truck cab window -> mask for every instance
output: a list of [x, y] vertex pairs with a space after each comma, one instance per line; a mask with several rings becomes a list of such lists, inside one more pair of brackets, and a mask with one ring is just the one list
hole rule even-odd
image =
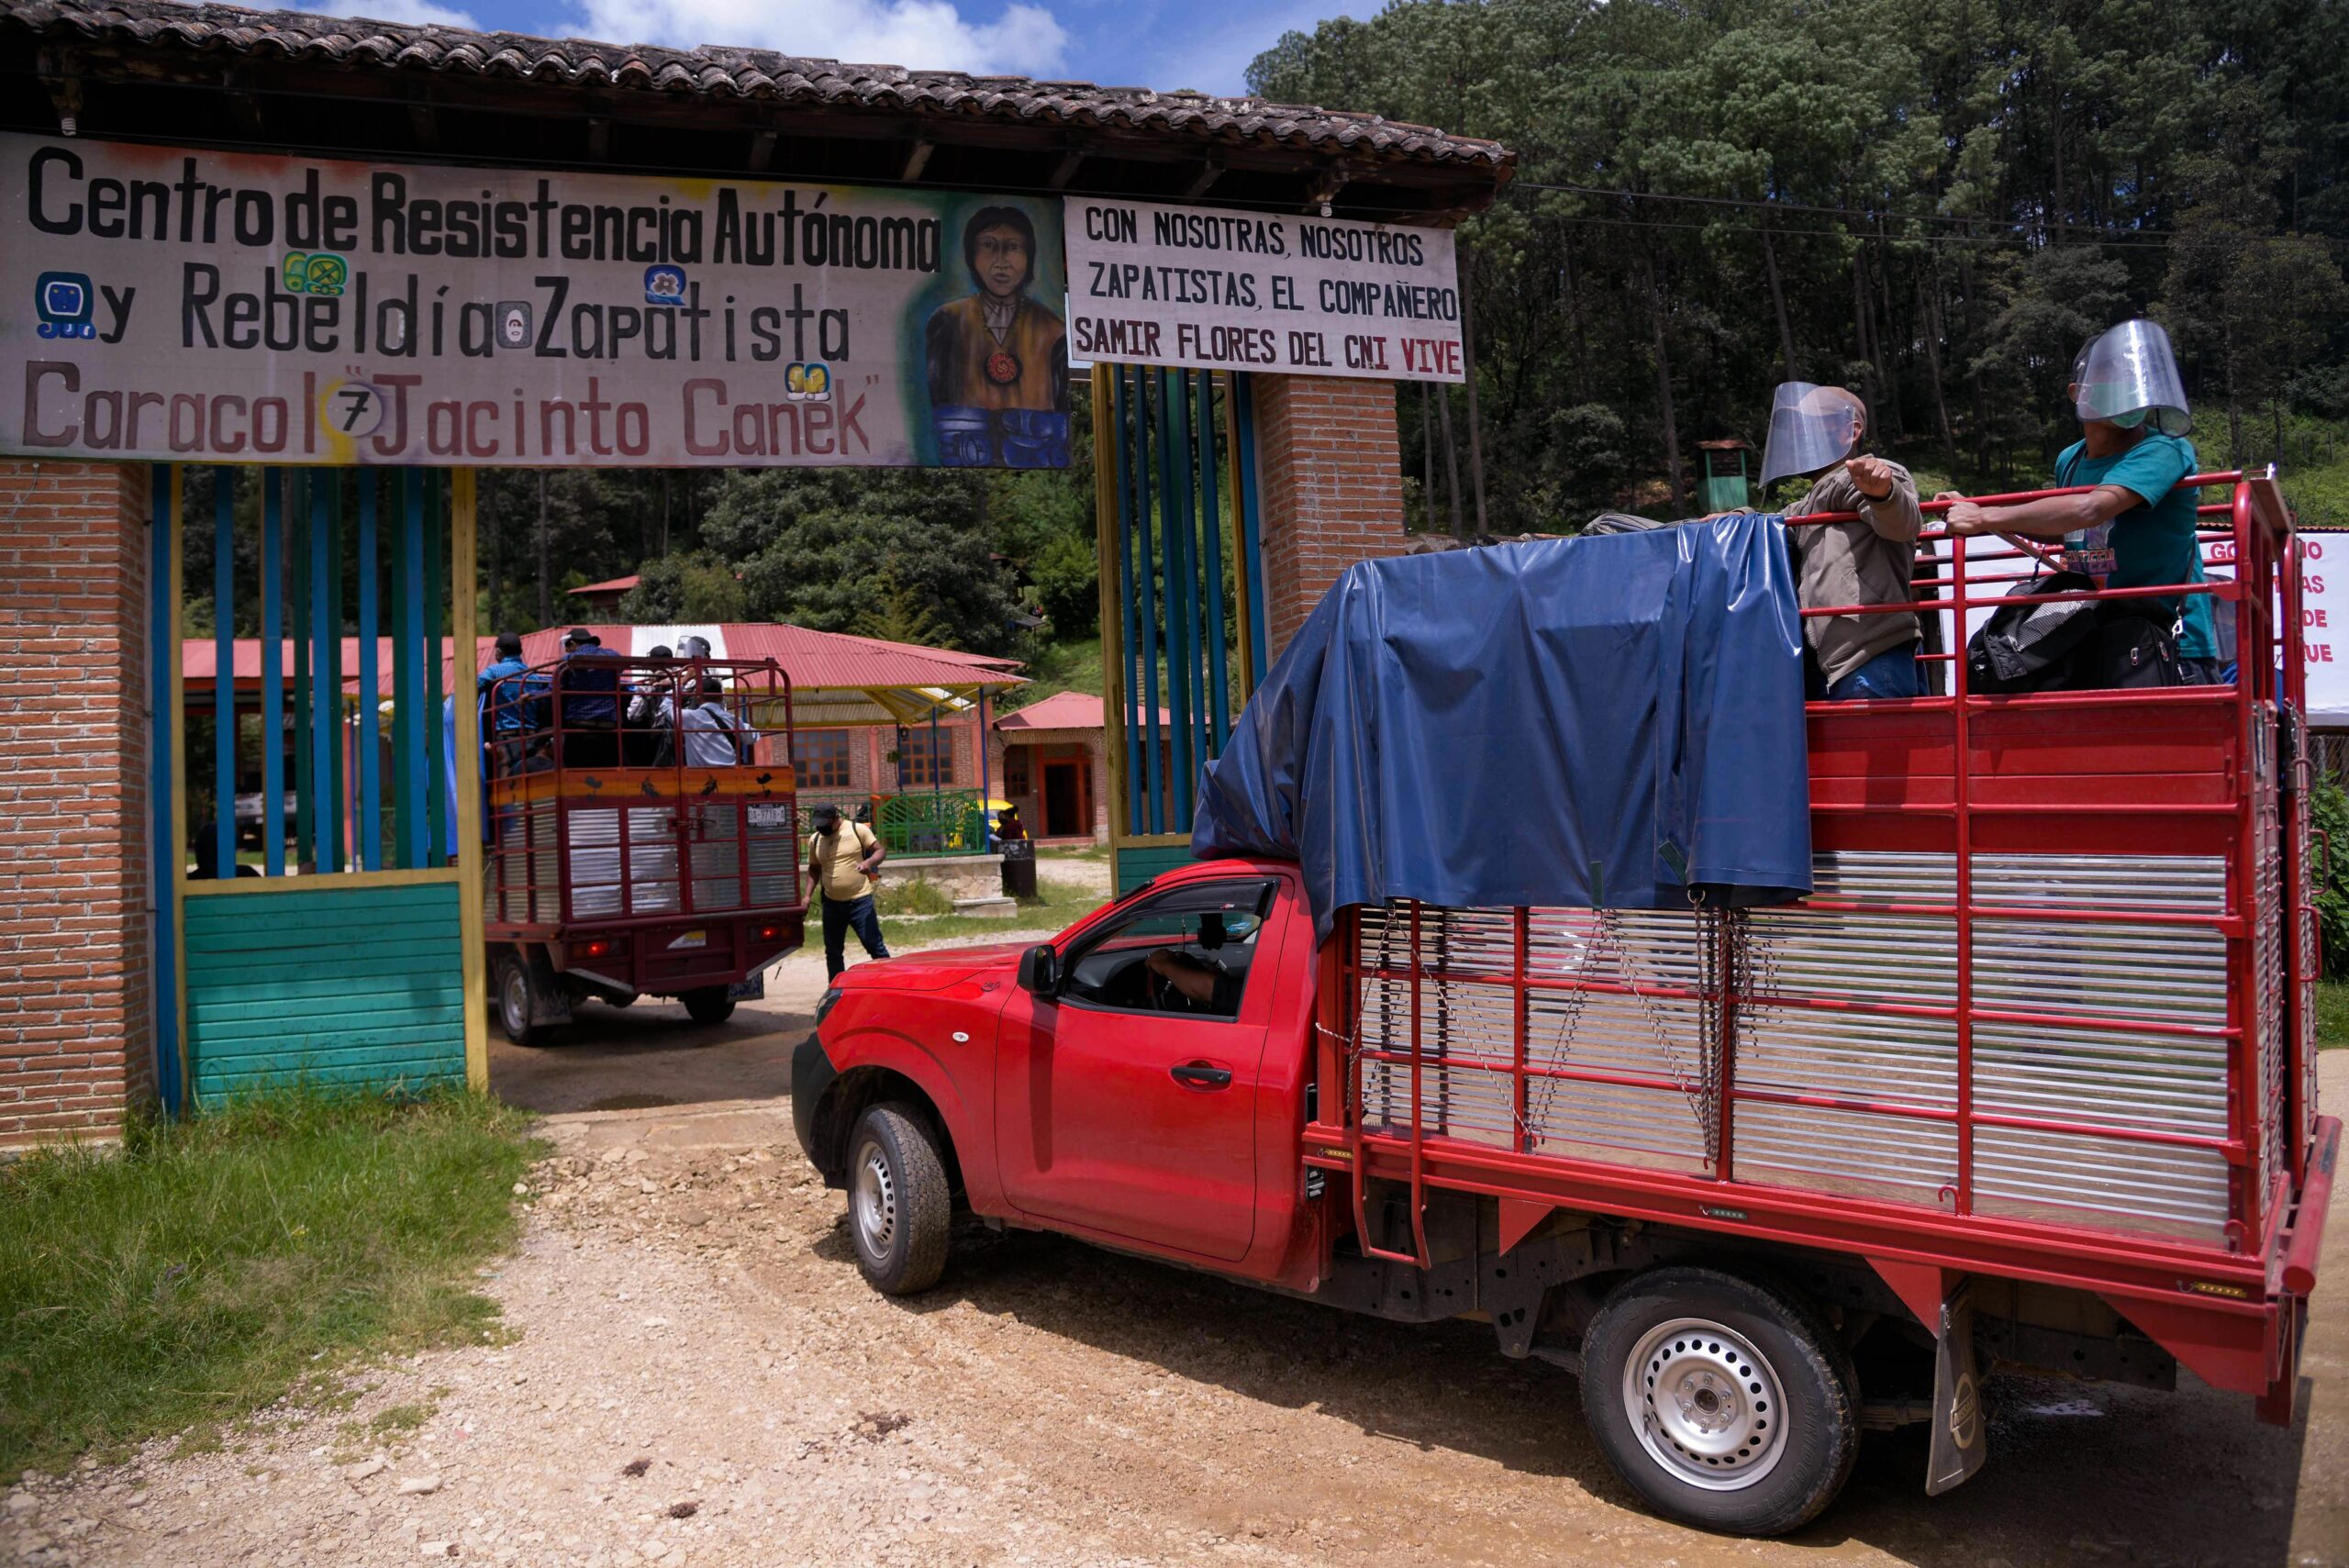
[[1141, 904], [1090, 940], [1071, 957], [1062, 995], [1063, 1002], [1104, 1010], [1161, 1013], [1224, 1019], [1237, 1018], [1269, 901], [1272, 884], [1252, 880], [1246, 883], [1192, 884]]

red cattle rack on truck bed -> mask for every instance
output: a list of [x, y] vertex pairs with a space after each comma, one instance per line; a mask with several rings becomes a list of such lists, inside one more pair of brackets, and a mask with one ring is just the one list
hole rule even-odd
[[[1941, 655], [1950, 695], [1808, 707], [1816, 891], [1801, 904], [1748, 910], [1455, 909], [1401, 903], [1350, 910], [1321, 958], [1318, 1120], [1306, 1129], [1307, 1162], [1347, 1184], [1364, 1253], [1428, 1268], [1428, 1195], [1448, 1190], [1499, 1199], [1502, 1251], [1558, 1210], [1594, 1212], [1860, 1257], [1930, 1326], [1967, 1277], [1981, 1306], [2038, 1285], [2088, 1292], [2211, 1385], [2256, 1396], [2264, 1418], [2287, 1423], [2339, 1122], [2314, 1115], [2316, 933], [2301, 712], [2300, 590], [2291, 525], [2270, 475], [2220, 473], [2188, 482], [2228, 488], [2226, 503], [2202, 506], [2206, 552], [2236, 577], [2202, 588], [2232, 607], [2235, 685], [1986, 697], [1967, 692], [1964, 650]], [[1920, 601], [1965, 621], [2029, 577], [2036, 550], [1932, 533], [1948, 550]]]
[[547, 1030], [569, 1020], [571, 1004], [589, 997], [623, 1005], [642, 994], [681, 997], [697, 1022], [719, 1021], [740, 996], [760, 995], [763, 968], [801, 943], [807, 906], [800, 872], [789, 680], [774, 662], [625, 658], [599, 652], [498, 677], [484, 700], [486, 853], [484, 928], [502, 1025], [518, 1043], [545, 1043]]

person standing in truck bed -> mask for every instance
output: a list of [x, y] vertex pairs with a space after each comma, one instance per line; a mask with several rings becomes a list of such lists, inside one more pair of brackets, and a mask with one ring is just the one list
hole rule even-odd
[[[1805, 609], [1835, 606], [1912, 604], [1917, 539], [1923, 524], [1915, 483], [1905, 468], [1887, 460], [1858, 453], [1867, 430], [1865, 405], [1846, 389], [1790, 381], [1776, 387], [1760, 479], [1765, 487], [1778, 478], [1809, 475], [1813, 483], [1788, 516], [1837, 512], [1859, 514], [1854, 521], [1798, 526], [1787, 530], [1798, 572], [1799, 603]], [[1911, 611], [1805, 618], [1807, 695], [1816, 701], [1907, 698], [1923, 695], [1917, 655], [1920, 618]]]

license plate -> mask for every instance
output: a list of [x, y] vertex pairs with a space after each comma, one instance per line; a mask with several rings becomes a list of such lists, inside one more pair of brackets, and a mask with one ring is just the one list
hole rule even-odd
[[668, 944], [669, 951], [693, 950], [706, 948], [707, 944], [707, 933], [704, 929], [684, 932]]
[[729, 987], [728, 995], [732, 1000], [744, 1000], [763, 999], [765, 995], [764, 972], [761, 971], [745, 979], [731, 984]]
[[754, 828], [788, 828], [790, 824], [790, 807], [781, 803], [751, 803], [747, 809], [748, 826]]

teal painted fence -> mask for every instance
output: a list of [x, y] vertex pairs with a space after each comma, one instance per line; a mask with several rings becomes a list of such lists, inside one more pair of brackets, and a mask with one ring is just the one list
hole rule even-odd
[[462, 1084], [466, 1076], [459, 886], [451, 882], [211, 895], [185, 900], [186, 1046], [196, 1098], [305, 1079], [317, 1083]]
[[1120, 846], [1115, 852], [1116, 895], [1122, 896], [1143, 883], [1179, 867], [1192, 863], [1193, 857], [1186, 843], [1174, 845]]

